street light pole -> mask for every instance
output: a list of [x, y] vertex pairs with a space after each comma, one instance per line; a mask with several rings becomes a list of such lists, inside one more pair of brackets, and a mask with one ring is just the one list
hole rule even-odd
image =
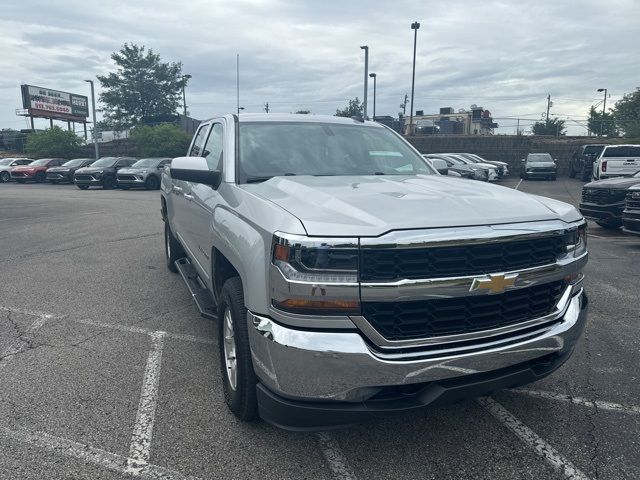
[[188, 74], [186, 74], [182, 76], [183, 83], [182, 81], [183, 104], [183, 114], [186, 119], [187, 115], [187, 111], [186, 98], [185, 89], [187, 81], [191, 78], [192, 78], [192, 76]]
[[373, 78], [374, 83], [373, 96], [373, 119], [375, 122], [376, 112], [376, 82], [377, 77], [376, 73], [371, 73], [370, 72], [369, 77]]
[[414, 37], [413, 60], [412, 75], [411, 98], [411, 108], [410, 112], [409, 133], [411, 136], [413, 133], [413, 124], [414, 102], [414, 97], [415, 75], [416, 56], [417, 36], [417, 32], [420, 27], [420, 23], [416, 21], [411, 24], [411, 27], [414, 31]]
[[604, 118], [606, 113], [606, 109], [607, 89], [605, 88], [600, 88], [596, 90], [599, 92], [604, 92], [603, 110], [600, 128], [600, 136], [604, 135], [603, 134], [603, 128]]
[[366, 121], [367, 117], [367, 105], [368, 83], [368, 58], [369, 48], [370, 47], [366, 46], [359, 47], [365, 51], [364, 79], [364, 88], [363, 111], [363, 117]]
[[92, 108], [93, 124], [94, 124], [93, 131], [93, 138], [95, 154], [95, 159], [99, 159], [98, 135], [98, 128], [96, 118], [95, 98], [94, 89], [94, 84], [93, 80], [84, 80], [89, 83], [90, 83], [92, 104]]

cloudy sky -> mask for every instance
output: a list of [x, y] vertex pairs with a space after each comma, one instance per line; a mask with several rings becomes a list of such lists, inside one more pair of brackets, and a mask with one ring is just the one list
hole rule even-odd
[[[586, 134], [584, 123], [589, 106], [603, 100], [596, 88], [609, 88], [608, 105], [639, 86], [640, 0], [575, 1], [541, 0], [517, 1], [472, 0], [443, 1], [305, 0], [194, 0], [64, 1], [5, 0], [0, 18], [0, 128], [26, 128], [25, 119], [14, 114], [21, 105], [19, 85], [25, 83], [88, 95], [88, 85], [81, 80], [111, 71], [110, 54], [127, 41], [153, 48], [166, 61], [183, 61], [183, 71], [193, 76], [186, 93], [191, 116], [202, 119], [236, 110], [236, 53], [240, 54], [241, 105], [248, 111], [261, 111], [266, 101], [275, 113], [309, 109], [314, 113], [332, 114], [351, 98], [363, 95], [363, 54], [359, 45], [370, 46], [370, 71], [378, 74], [376, 114], [396, 115], [406, 92], [410, 94], [413, 33], [409, 24], [419, 21], [414, 109], [432, 113], [440, 107], [468, 108], [472, 103], [489, 109], [502, 127], [496, 133], [515, 133], [516, 117], [526, 127], [546, 109], [546, 94], [553, 96], [552, 114], [566, 119], [572, 134]], [[370, 83], [369, 112], [373, 101]]]

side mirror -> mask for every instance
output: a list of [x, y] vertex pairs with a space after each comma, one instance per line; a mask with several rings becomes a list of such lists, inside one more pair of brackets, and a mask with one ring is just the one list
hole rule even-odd
[[441, 175], [448, 175], [448, 167], [447, 163], [443, 160], [438, 158], [434, 158], [429, 160], [432, 167], [438, 171]]
[[170, 170], [170, 174], [173, 179], [208, 185], [214, 188], [218, 188], [221, 178], [221, 172], [209, 170], [207, 162], [204, 157], [178, 157], [171, 160]]
[[525, 159], [521, 159], [521, 162], [524, 163], [527, 161]]

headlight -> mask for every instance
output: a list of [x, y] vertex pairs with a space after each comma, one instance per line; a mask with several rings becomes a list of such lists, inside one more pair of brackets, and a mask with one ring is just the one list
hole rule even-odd
[[354, 238], [313, 238], [284, 234], [276, 234], [273, 239], [272, 252], [272, 270], [270, 278], [271, 303], [276, 308], [293, 313], [331, 315], [356, 314], [360, 312], [358, 277], [358, 240]]
[[569, 238], [567, 246], [567, 251], [572, 252], [574, 257], [579, 257], [587, 252], [587, 238], [586, 223], [581, 225], [576, 229], [569, 232]]
[[632, 198], [635, 199], [640, 199], [640, 191], [636, 192], [633, 192], [631, 195]]

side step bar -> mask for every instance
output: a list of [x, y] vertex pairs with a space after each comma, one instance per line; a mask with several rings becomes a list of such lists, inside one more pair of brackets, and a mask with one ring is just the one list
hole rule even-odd
[[217, 320], [217, 310], [215, 302], [209, 290], [201, 285], [196, 270], [187, 257], [176, 260], [176, 266], [195, 302], [202, 316], [213, 320]]

